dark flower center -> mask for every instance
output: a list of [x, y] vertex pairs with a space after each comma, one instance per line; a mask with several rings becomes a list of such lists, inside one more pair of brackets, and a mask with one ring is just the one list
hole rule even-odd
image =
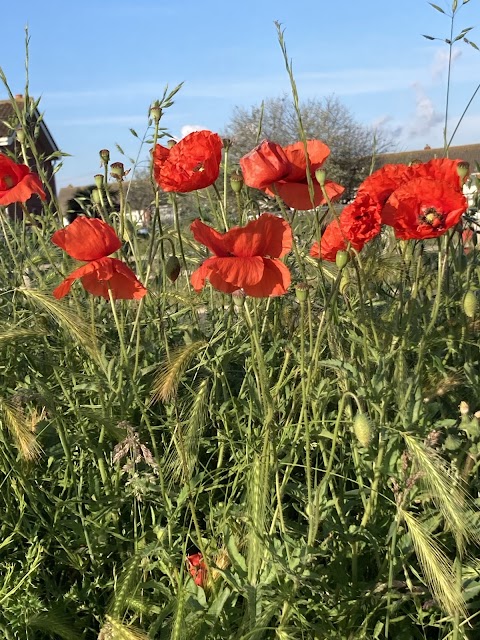
[[430, 225], [431, 227], [436, 228], [443, 227], [444, 225], [445, 218], [444, 214], [440, 212], [434, 207], [425, 207], [422, 211], [422, 213], [419, 217], [419, 221], [424, 224]]
[[199, 162], [193, 169], [193, 172], [203, 172], [205, 169], [203, 162]]

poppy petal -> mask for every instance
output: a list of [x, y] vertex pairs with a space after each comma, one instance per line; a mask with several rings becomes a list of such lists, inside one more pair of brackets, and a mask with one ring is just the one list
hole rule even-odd
[[289, 161], [283, 149], [279, 144], [264, 139], [260, 144], [247, 154], [240, 159], [240, 165], [244, 179], [246, 185], [253, 188], [262, 189], [288, 175], [291, 169]]
[[33, 194], [37, 194], [42, 200], [46, 200], [46, 195], [44, 191], [38, 175], [32, 173], [26, 165], [17, 164], [7, 157], [0, 154], [0, 205], [5, 206], [18, 202], [27, 202]]
[[[300, 182], [306, 180], [307, 165], [305, 154], [305, 147], [302, 141], [285, 147], [284, 146], [283, 150], [289, 161], [291, 166], [290, 170], [285, 180], [289, 182]], [[329, 147], [321, 141], [317, 140], [308, 140], [306, 144], [309, 161], [309, 168], [312, 175], [324, 162], [328, 157], [330, 153]]]
[[[223, 145], [220, 135], [204, 130], [192, 132], [171, 148], [167, 157], [163, 160], [162, 156], [159, 163], [163, 162], [155, 176], [159, 185], [164, 191], [185, 193], [208, 187], [218, 179]], [[165, 154], [161, 150], [157, 153]]]
[[52, 242], [64, 250], [74, 259], [88, 261], [97, 260], [107, 256], [116, 251], [120, 248], [122, 243], [111, 226], [99, 219], [79, 216], [69, 225], [65, 228], [55, 232], [52, 237]]
[[426, 178], [417, 178], [400, 186], [391, 196], [385, 205], [382, 212], [382, 221], [394, 228], [396, 237], [402, 239], [426, 239], [440, 236], [448, 229], [456, 225], [460, 220], [463, 213], [467, 210], [468, 204], [463, 194], [451, 187], [448, 183]]
[[56, 299], [60, 299], [68, 294], [75, 280], [79, 279], [93, 272], [96, 268], [96, 262], [91, 262], [73, 271], [53, 292], [53, 294]]
[[[258, 255], [257, 256], [242, 258], [235, 257], [215, 258], [211, 265], [212, 272], [219, 276], [221, 280], [231, 285], [234, 285], [236, 289], [257, 284], [262, 279], [264, 270], [264, 259]], [[211, 278], [209, 278], [211, 283], [213, 284]]]
[[257, 284], [251, 285], [244, 284], [243, 288], [246, 294], [253, 297], [269, 297], [282, 295], [286, 293], [291, 281], [291, 277], [289, 269], [280, 260], [263, 258], [264, 268], [261, 280]]
[[229, 234], [222, 234], [204, 223], [199, 218], [193, 221], [190, 227], [194, 237], [197, 241], [204, 245], [217, 256], [222, 257], [226, 257], [231, 253], [225, 246], [225, 236]]
[[292, 243], [292, 234], [290, 225], [282, 218], [275, 215], [266, 213], [261, 215], [256, 219], [250, 222], [244, 227], [235, 227], [225, 234], [226, 243], [231, 253], [236, 256], [248, 257], [255, 256], [269, 256], [273, 258], [277, 258], [282, 257], [291, 251]]
[[191, 274], [190, 281], [195, 291], [198, 292], [202, 290], [205, 285], [205, 281], [208, 279], [211, 285], [216, 289], [225, 293], [232, 293], [240, 288], [233, 284], [226, 282], [218, 273], [215, 269], [215, 263], [217, 259], [216, 256], [208, 259], [195, 271]]
[[[287, 182], [278, 182], [273, 185], [277, 193], [287, 206], [299, 210], [308, 210], [323, 205], [326, 201], [321, 189], [320, 185], [314, 184], [314, 195], [313, 204], [310, 195], [309, 189], [307, 184]], [[344, 191], [344, 187], [328, 180], [324, 187], [330, 200], [334, 200], [340, 196]], [[267, 189], [267, 194], [274, 195], [274, 192]]]
[[114, 299], [141, 299], [147, 292], [144, 286], [140, 283], [131, 269], [121, 261], [114, 258], [107, 258], [89, 264], [95, 264], [96, 267], [94, 271], [83, 276], [81, 280], [85, 290], [92, 294], [101, 296], [108, 300], [110, 290]]

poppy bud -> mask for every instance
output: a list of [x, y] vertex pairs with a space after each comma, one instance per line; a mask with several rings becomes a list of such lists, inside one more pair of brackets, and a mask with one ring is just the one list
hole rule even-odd
[[360, 413], [355, 416], [353, 423], [353, 429], [359, 443], [363, 447], [368, 448], [371, 442], [372, 436], [372, 428], [368, 418], [364, 413]]
[[151, 106], [150, 111], [150, 116], [155, 123], [157, 123], [160, 121], [162, 114], [162, 109], [157, 105], [155, 104]]
[[25, 137], [26, 139], [25, 132], [23, 129], [18, 129], [16, 132], [16, 137], [19, 143], [22, 144], [25, 142]]
[[309, 287], [306, 283], [302, 282], [296, 285], [295, 289], [297, 300], [298, 302], [302, 303], [306, 301], [308, 297], [308, 291]]
[[167, 143], [167, 147], [170, 149], [174, 147], [176, 145], [176, 141], [172, 139], [169, 139]]
[[240, 172], [235, 172], [231, 174], [230, 179], [230, 183], [232, 190], [235, 194], [240, 192], [242, 188], [244, 183], [243, 176]]
[[315, 175], [316, 179], [320, 186], [324, 186], [325, 185], [326, 177], [326, 171], [320, 168], [315, 171]]
[[110, 160], [110, 153], [108, 149], [102, 149], [99, 153], [101, 160], [103, 164], [108, 164]]
[[462, 185], [466, 178], [470, 173], [470, 167], [468, 162], [463, 161], [458, 163], [457, 168], [457, 172], [461, 180]]
[[99, 188], [100, 188], [103, 186], [104, 182], [104, 176], [101, 174], [96, 174], [94, 177], [96, 187]]
[[461, 401], [459, 406], [459, 410], [462, 417], [463, 416], [468, 415], [469, 411], [469, 406], [467, 402], [463, 401]]
[[349, 254], [348, 252], [343, 250], [339, 250], [338, 252], [337, 250], [335, 261], [337, 266], [339, 270], [341, 270], [345, 267], [349, 260]]
[[180, 261], [176, 255], [171, 255], [168, 259], [165, 266], [165, 272], [170, 281], [174, 283], [177, 279], [180, 273], [181, 269]]
[[465, 429], [469, 437], [476, 439], [480, 436], [480, 411], [476, 411], [469, 425]]
[[476, 313], [477, 303], [476, 294], [472, 291], [468, 291], [465, 295], [463, 301], [463, 307], [465, 314], [468, 318], [474, 318]]
[[92, 190], [91, 195], [91, 202], [97, 205], [101, 203], [101, 196], [99, 190], [96, 188]]
[[223, 147], [227, 152], [230, 149], [233, 143], [234, 142], [230, 139], [228, 138], [224, 138], [222, 139]]
[[241, 289], [235, 290], [237, 291], [232, 292], [232, 298], [235, 306], [239, 308], [243, 306], [245, 301], [245, 294]]

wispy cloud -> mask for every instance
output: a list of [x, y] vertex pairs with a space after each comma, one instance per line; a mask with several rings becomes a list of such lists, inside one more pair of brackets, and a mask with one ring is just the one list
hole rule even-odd
[[[448, 69], [449, 59], [449, 51], [445, 48], [441, 49], [437, 49], [434, 55], [433, 64], [432, 62], [431, 71], [432, 79], [435, 81], [441, 80]], [[458, 48], [452, 49], [452, 56], [451, 61], [452, 65], [461, 57], [462, 51]]]
[[443, 116], [435, 107], [434, 103], [427, 95], [422, 85], [417, 82], [413, 86], [416, 96], [416, 106], [414, 114], [409, 124], [406, 128], [406, 133], [409, 138], [414, 138], [423, 135], [427, 135], [435, 127], [443, 121]]

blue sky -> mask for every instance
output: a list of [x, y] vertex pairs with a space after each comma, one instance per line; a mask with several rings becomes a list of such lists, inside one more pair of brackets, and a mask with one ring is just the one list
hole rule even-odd
[[[47, 124], [59, 147], [74, 157], [66, 159], [58, 177], [58, 185], [90, 183], [99, 169], [98, 150], [109, 147], [113, 159], [130, 163], [115, 150], [115, 143], [119, 143], [129, 157], [147, 158], [148, 152], [128, 130], [132, 126], [142, 137], [148, 124], [148, 107], [155, 98], [162, 96], [165, 85], [185, 84], [161, 122], [177, 138], [192, 125], [221, 132], [236, 105], [248, 107], [289, 91], [289, 84], [273, 21], [281, 21], [301, 98], [305, 99], [335, 94], [358, 121], [368, 125], [384, 124], [394, 132], [398, 151], [441, 145], [445, 107], [447, 44], [425, 40], [421, 34], [447, 38], [451, 21], [423, 0], [292, 0], [244, 0], [235, 3], [228, 0], [83, 0], [77, 3], [63, 0], [23, 0], [2, 13], [2, 37], [0, 41], [0, 61], [13, 93], [22, 93], [25, 81], [24, 30], [28, 24], [30, 35], [30, 94], [42, 97], [41, 106]], [[480, 80], [480, 52], [463, 43], [454, 48], [449, 128], [453, 128]], [[480, 96], [475, 98], [453, 144], [480, 143]], [[480, 0], [470, 0], [456, 16], [456, 30], [475, 26], [469, 38], [480, 45]], [[448, 11], [452, 0], [437, 0], [438, 5]]]

